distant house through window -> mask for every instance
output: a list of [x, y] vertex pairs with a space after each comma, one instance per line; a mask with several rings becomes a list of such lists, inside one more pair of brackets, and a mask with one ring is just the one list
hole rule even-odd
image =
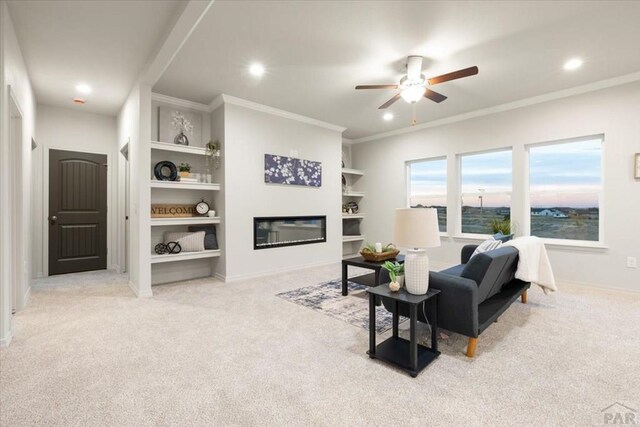
[[447, 227], [447, 163], [446, 158], [435, 158], [408, 162], [408, 202], [410, 207], [417, 208], [433, 207], [437, 209], [438, 214], [439, 230], [446, 233]]
[[460, 155], [461, 211], [461, 232], [467, 234], [492, 234], [498, 229], [510, 232], [512, 179], [512, 153], [510, 149], [483, 153]]
[[600, 241], [600, 217], [600, 196], [602, 188], [601, 163], [603, 138], [598, 136], [567, 141], [531, 146], [529, 148], [529, 192], [531, 210], [530, 215], [531, 235], [546, 238], [585, 241]]

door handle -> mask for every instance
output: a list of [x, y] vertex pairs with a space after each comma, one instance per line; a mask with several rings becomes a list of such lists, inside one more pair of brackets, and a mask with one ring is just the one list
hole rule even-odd
[[55, 224], [57, 220], [57, 218], [55, 215], [51, 217], [50, 220], [51, 224]]

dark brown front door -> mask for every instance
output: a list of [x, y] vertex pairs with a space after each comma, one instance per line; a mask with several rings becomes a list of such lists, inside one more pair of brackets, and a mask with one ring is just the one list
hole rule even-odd
[[102, 269], [106, 269], [107, 241], [107, 156], [103, 155], [56, 150], [50, 150], [49, 171], [49, 275]]

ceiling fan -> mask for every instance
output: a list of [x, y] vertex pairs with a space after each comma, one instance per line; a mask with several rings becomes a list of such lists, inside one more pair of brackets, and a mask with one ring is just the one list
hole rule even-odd
[[400, 89], [402, 90], [378, 108], [385, 109], [390, 106], [402, 97], [407, 103], [415, 103], [420, 100], [423, 96], [437, 103], [444, 101], [448, 98], [441, 94], [431, 90], [426, 87], [428, 85], [433, 85], [478, 74], [478, 67], [475, 66], [459, 70], [428, 79], [421, 73], [423, 58], [422, 56], [409, 56], [407, 60], [407, 74], [400, 80], [399, 84], [379, 85], [359, 85], [355, 87], [356, 90], [365, 89]]

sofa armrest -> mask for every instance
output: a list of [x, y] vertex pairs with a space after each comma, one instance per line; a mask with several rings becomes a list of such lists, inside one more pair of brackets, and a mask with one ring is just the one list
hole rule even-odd
[[440, 290], [438, 297], [438, 326], [453, 332], [459, 333], [469, 337], [477, 337], [479, 332], [478, 321], [478, 286], [473, 280], [447, 274], [435, 272], [430, 272], [429, 287]]
[[466, 245], [462, 248], [461, 255], [461, 264], [465, 264], [468, 262], [476, 248], [479, 246], [477, 245]]

